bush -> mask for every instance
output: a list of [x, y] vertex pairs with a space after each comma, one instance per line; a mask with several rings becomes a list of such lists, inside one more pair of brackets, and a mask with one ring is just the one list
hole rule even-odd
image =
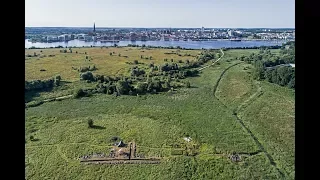
[[88, 71], [80, 74], [80, 78], [81, 80], [85, 80], [94, 81], [95, 79], [93, 75], [90, 71]]
[[31, 135], [30, 138], [31, 142], [32, 141], [34, 140], [34, 136]]
[[127, 81], [126, 81], [121, 80], [117, 81], [116, 85], [116, 89], [117, 91], [120, 95], [124, 94], [128, 94], [129, 90], [130, 90], [130, 86]]
[[88, 127], [91, 128], [93, 127], [94, 123], [92, 119], [88, 119], [87, 124], [88, 122]]
[[79, 98], [87, 96], [87, 93], [81, 88], [77, 90], [76, 90], [74, 94], [75, 99], [76, 98]]
[[143, 82], [138, 82], [136, 88], [135, 88], [137, 93], [145, 93], [147, 89], [147, 84]]
[[137, 64], [139, 63], [138, 60], [133, 60], [135, 61], [132, 63]]
[[190, 85], [190, 82], [188, 80], [186, 83], [186, 87], [188, 88], [192, 87]]

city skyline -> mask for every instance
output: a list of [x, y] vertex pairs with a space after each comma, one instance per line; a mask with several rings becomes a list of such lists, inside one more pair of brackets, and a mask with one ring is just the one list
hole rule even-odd
[[259, 1], [245, 0], [240, 2], [233, 0], [224, 1], [218, 0], [209, 1], [207, 0], [202, 0], [194, 2], [187, 0], [176, 0], [172, 2], [168, 0], [157, 0], [150, 2], [143, 0], [138, 0], [133, 3], [127, 0], [120, 2], [112, 0], [105, 1], [97, 0], [93, 3], [87, 0], [80, 0], [75, 3], [71, 1], [65, 1], [59, 0], [48, 2], [44, 2], [40, 0], [25, 0], [25, 27], [93, 27], [94, 22], [97, 28], [109, 28], [107, 27], [119, 28], [199, 28], [203, 27], [208, 28], [295, 28], [295, 16], [294, 11], [295, 5], [293, 0], [285, 0], [281, 1], [269, 0], [270, 1], [263, 0]]

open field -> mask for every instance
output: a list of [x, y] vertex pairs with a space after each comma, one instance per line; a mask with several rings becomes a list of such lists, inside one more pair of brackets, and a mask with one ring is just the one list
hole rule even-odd
[[[115, 97], [110, 95], [96, 94], [91, 97], [50, 102], [34, 107], [25, 109], [26, 167], [26, 179], [42, 179], [54, 177], [60, 179], [174, 179], [281, 179], [281, 175], [257, 145], [250, 135], [234, 117], [231, 110], [236, 108], [251, 97], [251, 101], [238, 112], [239, 116], [274, 159], [281, 170], [285, 172], [285, 179], [294, 179], [294, 93], [290, 90], [262, 81], [260, 85], [264, 95], [257, 97], [253, 96], [259, 88], [251, 78], [250, 69], [244, 70], [245, 63], [236, 65], [227, 70], [221, 78], [214, 96], [213, 89], [223, 71], [229, 67], [240, 62], [234, 58], [251, 54], [253, 50], [228, 50], [219, 63], [205, 69], [196, 77], [187, 78], [191, 84], [191, 88], [181, 88], [174, 91], [152, 95]], [[133, 140], [138, 143], [137, 151], [150, 157], [157, 156], [162, 157], [161, 164], [99, 165], [85, 165], [80, 163], [78, 157], [93, 152], [101, 152], [108, 153], [111, 147], [110, 138], [119, 135], [126, 143]], [[26, 60], [26, 80], [51, 77], [57, 72], [67, 81], [71, 81], [70, 86], [81, 86], [87, 84], [78, 82], [79, 76], [77, 71], [73, 72], [71, 68], [74, 64], [65, 65], [63, 61], [70, 61], [59, 59], [72, 53], [59, 53], [59, 49], [50, 49], [42, 51], [49, 54], [57, 50], [56, 61], [60, 63], [52, 65], [49, 58], [32, 59]], [[123, 67], [131, 67], [124, 63], [133, 56], [140, 62], [140, 50], [133, 48], [127, 51], [123, 48], [111, 48], [105, 49], [95, 48], [74, 48], [72, 54], [86, 51], [98, 68], [94, 73], [108, 73], [112, 75]], [[187, 144], [182, 138], [188, 136], [192, 137], [192, 142], [198, 144], [197, 155], [193, 156], [175, 155], [171, 153], [174, 144]], [[164, 54], [164, 52], [177, 51], [172, 49], [158, 49], [156, 50], [143, 50], [146, 52], [155, 51], [150, 54], [154, 59], [155, 63], [164, 64], [163, 58], [182, 60], [193, 57]], [[36, 98], [40, 98], [62, 94], [67, 94], [70, 89], [54, 88], [55, 92], [41, 93]], [[232, 162], [227, 156], [233, 152], [242, 154], [242, 162]], [[129, 55], [127, 59], [122, 59], [117, 55], [110, 57], [109, 52], [122, 49], [122, 55]], [[93, 118], [96, 128], [87, 128], [87, 118]], [[47, 69], [47, 76], [35, 68], [36, 67]], [[77, 66], [84, 64], [85, 54], [78, 55], [84, 60]], [[102, 63], [104, 57], [113, 63]], [[26, 54], [32, 54], [34, 50], [26, 50]], [[28, 140], [31, 135], [37, 140], [32, 141]], [[189, 53], [199, 54], [200, 50]], [[148, 64], [151, 60], [141, 60]], [[41, 65], [41, 61], [46, 62]]]
[[239, 113], [239, 115], [243, 120], [246, 125], [250, 128], [252, 132], [256, 134], [259, 139], [261, 139], [261, 142], [270, 153], [280, 168], [287, 174], [289, 179], [294, 179], [294, 155], [295, 145], [294, 141], [295, 137], [295, 108], [294, 91], [289, 89], [272, 84], [264, 82], [261, 84], [262, 88], [263, 94], [249, 105], [246, 109]]
[[[294, 179], [294, 132], [295, 126], [294, 119], [294, 91], [285, 87], [281, 87], [267, 82], [259, 82], [255, 81], [249, 76], [252, 66], [247, 64], [239, 64], [229, 70], [221, 80], [216, 94], [224, 104], [225, 104], [231, 109], [238, 110], [239, 117], [243, 120], [244, 124], [255, 134], [261, 143], [271, 155], [276, 163], [290, 179]], [[241, 109], [237, 108], [241, 106]]]
[[[79, 72], [71, 68], [73, 67], [77, 68], [87, 66], [85, 67], [96, 65], [97, 70], [93, 72], [95, 74], [112, 76], [124, 74], [123, 75], [128, 74], [131, 67], [136, 65], [126, 64], [126, 62], [132, 62], [137, 59], [141, 63], [136, 66], [143, 67], [148, 67], [150, 63], [154, 63], [156, 65], [161, 65], [165, 63], [164, 59], [167, 58], [170, 63], [172, 58], [174, 62], [179, 64], [177, 60], [193, 60], [197, 54], [201, 52], [201, 50], [190, 50], [168, 49], [149, 49], [138, 47], [107, 47], [102, 48], [72, 48], [72, 52], [71, 54], [67, 48], [68, 53], [61, 53], [62, 48], [46, 49], [27, 49], [25, 52], [26, 55], [34, 55], [34, 53], [41, 55], [36, 57], [26, 57], [25, 64], [25, 71], [27, 72], [25, 78], [26, 80], [47, 79], [52, 77], [55, 75], [60, 74], [64, 81], [79, 81]], [[152, 55], [152, 59], [141, 59], [141, 55], [148, 58]], [[164, 54], [167, 53], [172, 53], [172, 51], [179, 53], [177, 54]], [[192, 56], [183, 56], [186, 54], [190, 54]], [[50, 58], [49, 55], [56, 55]], [[87, 55], [89, 59], [85, 59]], [[42, 69], [47, 71], [39, 71]], [[112, 56], [109, 55], [114, 52]], [[47, 56], [40, 58], [40, 56]], [[181, 53], [181, 56], [177, 55]]]

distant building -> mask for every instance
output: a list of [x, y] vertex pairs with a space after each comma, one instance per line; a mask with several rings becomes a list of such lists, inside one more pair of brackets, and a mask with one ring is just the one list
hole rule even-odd
[[232, 37], [234, 34], [235, 33], [231, 30], [229, 30], [228, 33], [228, 35]]
[[137, 37], [136, 33], [130, 33], [130, 41], [136, 41]]
[[95, 23], [94, 21], [93, 32], [94, 34], [95, 32]]
[[148, 40], [148, 36], [144, 34], [144, 35], [141, 36], [141, 41], [147, 41]]
[[60, 35], [59, 37], [58, 35], [58, 40], [60, 41], [64, 41], [65, 40], [65, 36], [64, 35]]
[[201, 31], [203, 34], [204, 30], [204, 27], [202, 27]]

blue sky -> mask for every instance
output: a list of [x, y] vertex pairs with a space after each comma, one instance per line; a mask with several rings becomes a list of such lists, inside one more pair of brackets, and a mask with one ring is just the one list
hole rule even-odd
[[97, 27], [184, 27], [198, 28], [200, 27], [217, 28], [223, 28], [227, 27], [234, 28], [252, 28], [256, 27], [277, 28], [295, 28], [295, 0], [25, 0], [25, 27], [92, 27], [94, 21]]

